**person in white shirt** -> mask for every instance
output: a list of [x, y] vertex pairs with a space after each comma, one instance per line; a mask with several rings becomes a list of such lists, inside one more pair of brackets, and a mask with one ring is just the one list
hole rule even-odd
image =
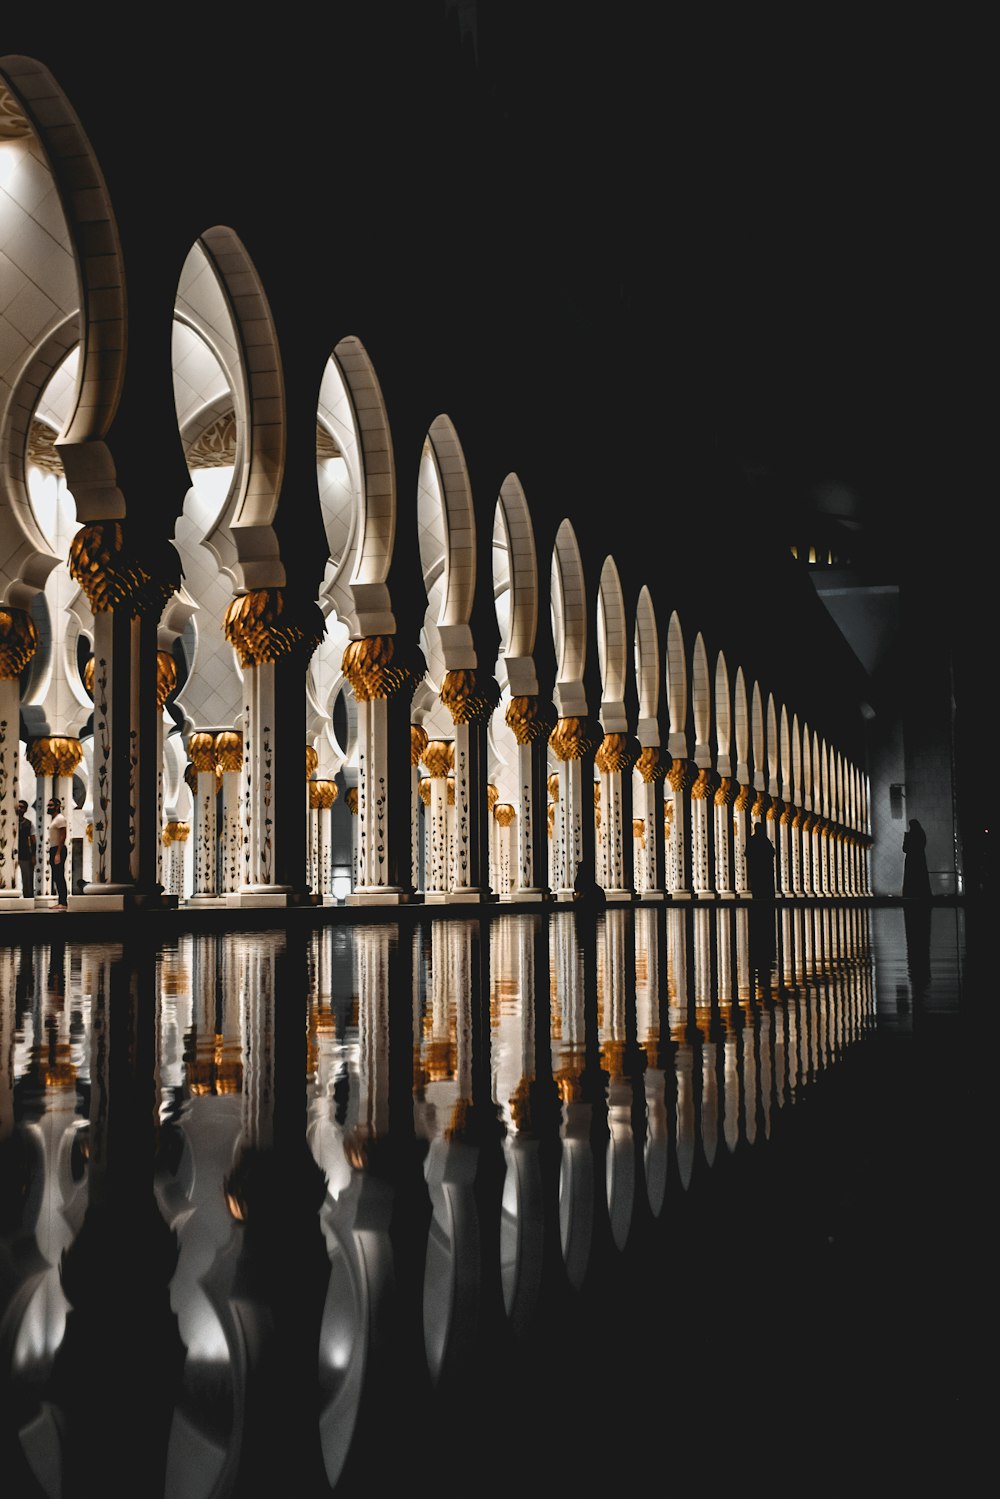
[[49, 862], [52, 876], [53, 886], [57, 895], [57, 904], [56, 909], [65, 910], [68, 904], [67, 896], [66, 863], [69, 846], [67, 820], [62, 811], [61, 798], [51, 797], [47, 804], [47, 811], [51, 819], [50, 828]]

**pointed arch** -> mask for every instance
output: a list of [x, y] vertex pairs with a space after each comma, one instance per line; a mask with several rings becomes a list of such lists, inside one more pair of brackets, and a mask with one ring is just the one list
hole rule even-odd
[[746, 683], [741, 665], [737, 670], [734, 692], [734, 734], [737, 758], [736, 774], [741, 784], [749, 784], [750, 779], [749, 756], [750, 741], [749, 726], [749, 714]]
[[717, 656], [715, 676], [715, 711], [717, 768], [720, 775], [729, 777], [733, 774], [732, 757], [733, 723], [732, 704], [729, 682], [729, 674], [724, 654], [721, 650]]
[[421, 468], [425, 479], [432, 478], [440, 507], [440, 568], [424, 572], [428, 581], [440, 579], [434, 623], [440, 642], [445, 669], [452, 670], [473, 668], [477, 665], [470, 623], [476, 583], [476, 526], [471, 486], [464, 454], [452, 421], [447, 415], [438, 415], [429, 428], [424, 455], [431, 465]]
[[695, 735], [695, 754], [698, 765], [711, 766], [710, 740], [711, 736], [712, 694], [708, 657], [701, 631], [695, 637], [692, 654], [692, 700]]
[[779, 767], [779, 750], [777, 709], [773, 693], [768, 693], [766, 708], [766, 748], [768, 772], [768, 793], [776, 797], [780, 794]]
[[675, 758], [686, 758], [688, 754], [688, 743], [686, 729], [688, 701], [686, 656], [682, 628], [678, 614], [675, 610], [670, 617], [667, 630], [666, 681], [669, 721], [668, 752]]
[[792, 802], [798, 809], [803, 807], [803, 783], [802, 744], [802, 738], [797, 714], [792, 716], [791, 733]]
[[[538, 685], [533, 656], [537, 638], [539, 591], [536, 544], [530, 510], [520, 481], [515, 473], [509, 473], [502, 483], [495, 511], [493, 538], [493, 588], [501, 634], [501, 650], [505, 661], [510, 692], [513, 696], [538, 694]], [[502, 617], [499, 601], [506, 595], [506, 608]]]
[[597, 647], [602, 690], [601, 721], [606, 733], [628, 733], [628, 725], [624, 702], [628, 661], [628, 647], [625, 608], [619, 572], [613, 557], [609, 554], [603, 563], [599, 583], [597, 602]]
[[753, 786], [759, 790], [766, 790], [765, 730], [763, 702], [759, 682], [755, 681], [752, 689], [751, 706], [751, 734], [753, 761]]
[[561, 716], [581, 716], [588, 712], [583, 680], [586, 661], [586, 638], [587, 616], [585, 578], [581, 555], [573, 526], [568, 519], [564, 519], [557, 530], [552, 557], [552, 591], [553, 628], [557, 669], [557, 680], [554, 698]]
[[639, 710], [638, 736], [643, 746], [659, 746], [660, 666], [660, 648], [655, 610], [648, 587], [643, 584], [637, 600], [635, 631], [635, 665]]
[[791, 745], [788, 714], [786, 706], [782, 704], [779, 717], [778, 760], [778, 795], [785, 801], [791, 801]]

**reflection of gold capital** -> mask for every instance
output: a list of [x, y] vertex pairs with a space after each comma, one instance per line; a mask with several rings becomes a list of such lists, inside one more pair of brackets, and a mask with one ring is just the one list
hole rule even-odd
[[214, 751], [218, 770], [224, 773], [236, 772], [242, 768], [243, 754], [242, 735], [236, 730], [223, 730], [216, 734], [214, 742]]
[[642, 750], [637, 760], [636, 765], [644, 783], [649, 784], [662, 780], [666, 774], [666, 767], [662, 759], [661, 750], [656, 746], [646, 746]]
[[358, 809], [358, 791], [357, 787], [349, 787], [345, 794], [345, 801], [350, 810], [353, 815], [357, 815]]
[[441, 685], [440, 698], [443, 705], [448, 708], [455, 724], [467, 723], [488, 718], [499, 701], [499, 688], [492, 676], [481, 681], [474, 670], [453, 670], [446, 673]]
[[243, 667], [273, 663], [300, 648], [311, 653], [323, 638], [325, 631], [325, 621], [317, 606], [311, 603], [293, 609], [287, 601], [285, 591], [280, 588], [254, 590], [234, 598], [227, 608], [223, 626], [226, 639], [232, 644]]
[[429, 807], [431, 791], [431, 777], [423, 777], [418, 780], [417, 787], [418, 796], [425, 807]]
[[598, 741], [587, 718], [566, 717], [560, 718], [549, 737], [549, 743], [559, 761], [582, 760]]
[[505, 828], [511, 826], [514, 821], [516, 814], [515, 808], [511, 805], [506, 803], [497, 803], [494, 809], [494, 815], [497, 822], [500, 826]]
[[69, 777], [73, 775], [83, 759], [83, 746], [78, 739], [59, 736], [48, 736], [31, 741], [27, 749], [27, 757], [37, 775]]
[[17, 678], [36, 652], [38, 644], [38, 633], [33, 619], [27, 611], [2, 605], [0, 609], [0, 680], [12, 680]]
[[428, 743], [429, 739], [427, 731], [421, 724], [410, 724], [410, 766], [416, 768], [420, 762], [422, 754]]
[[432, 740], [426, 745], [422, 754], [422, 760], [430, 776], [437, 778], [446, 776], [453, 765], [454, 759], [454, 747], [450, 741]]
[[416, 683], [414, 672], [396, 648], [395, 637], [390, 635], [376, 635], [350, 641], [344, 651], [341, 667], [358, 701], [388, 698], [407, 683]]
[[305, 771], [307, 780], [313, 776], [318, 766], [319, 758], [318, 752], [314, 746], [306, 743], [305, 750]]
[[550, 733], [554, 723], [554, 717], [550, 710], [547, 714], [538, 696], [516, 696], [511, 698], [505, 713], [505, 721], [510, 728], [518, 744], [528, 744]]

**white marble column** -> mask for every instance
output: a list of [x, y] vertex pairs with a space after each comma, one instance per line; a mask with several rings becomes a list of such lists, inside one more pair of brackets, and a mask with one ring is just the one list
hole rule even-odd
[[729, 776], [721, 777], [713, 799], [713, 811], [715, 827], [715, 886], [720, 899], [732, 899], [735, 894], [732, 865], [733, 825], [733, 815], [731, 809], [734, 800], [735, 784]]
[[710, 768], [700, 767], [691, 789], [691, 824], [692, 870], [691, 881], [694, 894], [702, 899], [715, 898], [715, 890], [710, 855], [710, 822], [714, 815], [714, 796], [718, 778]]
[[243, 737], [236, 729], [220, 730], [215, 736], [214, 747], [217, 767], [222, 779], [220, 866], [216, 885], [224, 895], [238, 891], [240, 886], [242, 840], [240, 821], [241, 791], [241, 776], [243, 760]]
[[517, 812], [513, 805], [497, 802], [493, 815], [496, 843], [494, 891], [502, 901], [509, 901], [512, 895], [516, 865], [515, 858]]
[[453, 747], [449, 740], [430, 740], [422, 752], [422, 761], [428, 773], [430, 785], [427, 813], [427, 841], [424, 901], [429, 904], [440, 904], [446, 900], [450, 885], [448, 779], [452, 763]]
[[193, 771], [193, 787], [194, 885], [191, 900], [193, 904], [215, 903], [218, 897], [217, 886], [217, 807], [218, 779], [214, 732], [196, 731], [189, 736], [187, 747]]
[[669, 797], [672, 810], [670, 821], [670, 856], [671, 874], [669, 888], [673, 900], [690, 900], [691, 893], [688, 844], [690, 820], [688, 790], [693, 778], [693, 769], [690, 762], [676, 757], [667, 772], [667, 779], [670, 789]]

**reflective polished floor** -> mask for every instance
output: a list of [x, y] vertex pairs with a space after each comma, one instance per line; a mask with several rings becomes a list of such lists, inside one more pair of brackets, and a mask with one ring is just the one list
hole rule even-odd
[[751, 923], [746, 910], [626, 908], [345, 923], [307, 931], [179, 934], [167, 943], [53, 941], [0, 949], [0, 1493], [7, 1499], [97, 1494], [132, 1499], [350, 1496], [388, 1490], [420, 1495], [628, 1492], [693, 1480], [708, 1495], [740, 1485], [772, 1493], [880, 1492], [918, 1478], [947, 1493], [974, 1481], [978, 1416], [970, 1328], [986, 1316], [973, 1194], [981, 1190], [971, 1130], [970, 918], [962, 906], [908, 907], [787, 908]]

